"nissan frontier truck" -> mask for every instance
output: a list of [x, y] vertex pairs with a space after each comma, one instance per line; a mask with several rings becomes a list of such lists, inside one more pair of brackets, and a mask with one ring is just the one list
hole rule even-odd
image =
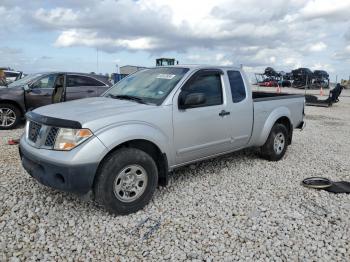
[[251, 147], [259, 148], [262, 157], [270, 161], [278, 161], [285, 155], [288, 145], [292, 143], [293, 128], [304, 128], [304, 96], [292, 94], [253, 92], [246, 76], [241, 68], [216, 66], [177, 65], [179, 66], [149, 68], [131, 75], [114, 85], [101, 96], [44, 106], [27, 113], [25, 132], [20, 141], [20, 152], [22, 165], [30, 175], [44, 185], [61, 190], [89, 196], [115, 214], [128, 214], [142, 209], [150, 200], [158, 185], [166, 186], [170, 171], [184, 165]]

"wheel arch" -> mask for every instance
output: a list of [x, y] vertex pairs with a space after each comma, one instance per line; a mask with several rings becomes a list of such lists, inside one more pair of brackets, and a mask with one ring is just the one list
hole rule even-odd
[[[124, 142], [118, 145], [113, 148], [103, 157], [98, 166], [96, 174], [98, 173], [104, 162], [107, 158], [109, 156], [118, 150], [122, 148], [134, 148], [139, 149], [145, 152], [151, 156], [154, 160], [157, 166], [158, 172], [158, 185], [165, 186], [168, 184], [168, 161], [166, 153], [163, 153], [158, 146], [154, 143], [148, 140], [144, 139], [133, 139]], [[97, 174], [95, 176], [93, 184], [95, 184], [97, 178]]]
[[21, 116], [22, 118], [25, 114], [25, 110], [21, 107], [19, 103], [15, 101], [6, 99], [2, 99], [1, 101], [0, 99], [0, 104], [10, 104], [17, 107], [19, 110], [21, 114]]
[[284, 116], [280, 117], [280, 118], [276, 120], [275, 124], [278, 123], [283, 125], [287, 128], [288, 134], [288, 145], [290, 145], [292, 141], [293, 127], [293, 126], [289, 118], [285, 116]]
[[291, 118], [291, 114], [288, 108], [284, 107], [279, 107], [272, 111], [268, 118], [266, 120], [260, 135], [260, 137], [257, 144], [258, 146], [262, 146], [266, 141], [270, 133], [272, 128], [276, 123], [280, 123], [285, 125], [288, 130], [288, 135], [289, 133], [288, 140], [288, 144], [290, 144], [292, 140], [293, 125], [292, 124]]

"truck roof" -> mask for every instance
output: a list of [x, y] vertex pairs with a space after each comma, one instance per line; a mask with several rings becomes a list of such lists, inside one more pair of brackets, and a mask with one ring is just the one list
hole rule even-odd
[[239, 70], [242, 68], [235, 66], [228, 66], [212, 65], [208, 65], [190, 64], [178, 64], [180, 65], [166, 66], [162, 66], [154, 67], [152, 68], [167, 67], [172, 67], [183, 68], [198, 69], [213, 68], [228, 69], [232, 69]]

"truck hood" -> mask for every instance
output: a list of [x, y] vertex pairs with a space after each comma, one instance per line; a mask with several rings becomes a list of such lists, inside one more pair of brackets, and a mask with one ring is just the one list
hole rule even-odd
[[125, 119], [125, 114], [129, 114], [136, 111], [141, 111], [150, 110], [158, 107], [154, 105], [141, 104], [133, 101], [122, 100], [110, 98], [102, 97], [92, 97], [94, 98], [89, 98], [60, 103], [41, 107], [33, 111], [33, 112], [44, 116], [68, 120], [76, 121], [80, 123], [84, 126], [91, 127], [88, 123], [95, 122], [92, 129], [98, 129], [98, 126], [96, 126], [96, 122], [103, 122], [102, 119], [113, 117], [113, 121], [117, 121], [118, 116], [124, 116]]

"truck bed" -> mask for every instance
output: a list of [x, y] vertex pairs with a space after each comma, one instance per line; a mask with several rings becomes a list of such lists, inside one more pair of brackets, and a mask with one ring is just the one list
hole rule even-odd
[[[256, 92], [252, 92], [254, 111], [254, 126], [251, 141], [253, 145], [261, 146], [265, 141], [271, 126], [276, 121], [275, 116], [280, 114], [285, 115], [289, 117], [294, 128], [300, 124], [303, 119], [304, 101], [304, 95], [294, 94], [278, 93]], [[268, 126], [269, 128], [265, 128]]]
[[252, 97], [254, 102], [259, 102], [263, 101], [276, 100], [282, 99], [297, 98], [303, 97], [305, 96], [301, 94], [297, 94], [279, 93], [274, 93], [257, 91], [253, 91], [252, 93]]

